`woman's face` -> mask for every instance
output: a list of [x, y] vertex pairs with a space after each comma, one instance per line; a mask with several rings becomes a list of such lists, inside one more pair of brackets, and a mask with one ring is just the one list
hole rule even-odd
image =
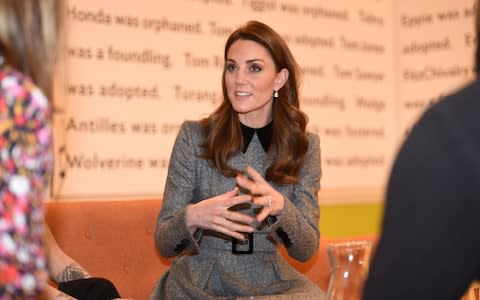
[[230, 47], [227, 53], [227, 58], [225, 64], [225, 83], [228, 96], [233, 108], [239, 115], [239, 119], [243, 124], [253, 128], [259, 128], [264, 126], [270, 122], [272, 118], [272, 111], [273, 91], [281, 88], [288, 77], [288, 71], [284, 69], [276, 73], [276, 67], [272, 58], [266, 49], [262, 45], [250, 40], [236, 40]]

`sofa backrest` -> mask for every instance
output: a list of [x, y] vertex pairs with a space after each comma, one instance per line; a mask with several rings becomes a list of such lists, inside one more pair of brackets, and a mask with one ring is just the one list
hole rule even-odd
[[90, 273], [94, 276], [108, 278], [115, 284], [122, 297], [128, 297], [140, 300], [148, 299], [155, 283], [169, 266], [170, 261], [160, 257], [155, 248], [153, 236], [156, 217], [160, 209], [161, 200], [134, 200], [130, 201], [70, 201], [48, 202], [46, 220], [58, 243], [64, 251], [78, 262]]

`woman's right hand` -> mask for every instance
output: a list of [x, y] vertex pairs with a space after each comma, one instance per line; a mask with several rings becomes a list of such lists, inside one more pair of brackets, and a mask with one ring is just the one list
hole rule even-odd
[[239, 190], [237, 186], [233, 190], [217, 196], [199, 202], [195, 204], [189, 205], [186, 209], [186, 225], [192, 235], [198, 228], [207, 230], [211, 230], [225, 234], [237, 239], [242, 240], [246, 239], [244, 233], [249, 233], [255, 231], [255, 227], [251, 226], [255, 221], [254, 217], [238, 212], [233, 211], [228, 208], [243, 203], [250, 203], [252, 198], [251, 195], [245, 194], [239, 195]]

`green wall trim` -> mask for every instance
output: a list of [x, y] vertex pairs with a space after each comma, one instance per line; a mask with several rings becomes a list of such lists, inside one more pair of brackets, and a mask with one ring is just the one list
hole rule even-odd
[[326, 205], [320, 205], [320, 231], [322, 236], [329, 238], [340, 238], [363, 235], [369, 235], [378, 234], [383, 213], [383, 203], [362, 203], [360, 204], [338, 204], [334, 205], [330, 204]]

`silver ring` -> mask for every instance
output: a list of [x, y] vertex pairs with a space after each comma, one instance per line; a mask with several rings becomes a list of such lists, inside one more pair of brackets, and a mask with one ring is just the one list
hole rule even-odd
[[268, 201], [267, 207], [271, 207], [272, 203], [272, 199], [271, 196], [267, 196], [268, 198], [267, 197]]

